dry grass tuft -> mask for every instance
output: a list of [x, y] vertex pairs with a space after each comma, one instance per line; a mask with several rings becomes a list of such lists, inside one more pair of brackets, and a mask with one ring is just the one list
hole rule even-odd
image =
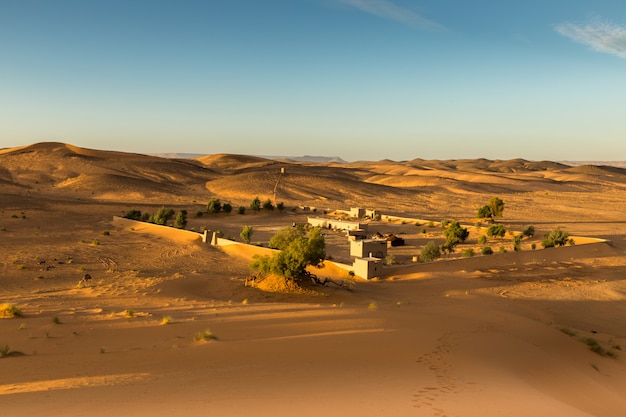
[[6, 303], [4, 304], [0, 304], [0, 318], [11, 318], [20, 317], [23, 315], [20, 309], [16, 306], [12, 304]]

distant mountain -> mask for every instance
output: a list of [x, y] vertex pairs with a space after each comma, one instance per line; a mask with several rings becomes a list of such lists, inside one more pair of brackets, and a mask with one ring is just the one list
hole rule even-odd
[[626, 161], [561, 161], [561, 163], [566, 164], [572, 166], [590, 165], [599, 166], [609, 166], [621, 168], [626, 168]]
[[193, 159], [205, 156], [206, 154], [184, 153], [146, 153], [145, 155], [171, 159]]
[[303, 156], [264, 156], [264, 158], [278, 160], [287, 160], [297, 162], [325, 163], [346, 163], [346, 161], [339, 157], [335, 156], [336, 157], [316, 156], [305, 155]]
[[[284, 160], [296, 162], [326, 163], [346, 163], [346, 161], [339, 157], [313, 156], [308, 155], [300, 156], [269, 156], [257, 155], [258, 157], [275, 160]], [[184, 153], [148, 153], [146, 155], [172, 159], [195, 159], [204, 157], [209, 155], [204, 154]]]

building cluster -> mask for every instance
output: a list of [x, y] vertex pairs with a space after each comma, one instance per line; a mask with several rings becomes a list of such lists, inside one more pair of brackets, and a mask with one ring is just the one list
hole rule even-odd
[[372, 219], [381, 217], [379, 211], [360, 208], [351, 208], [348, 214], [356, 220], [349, 220], [315, 217], [309, 217], [308, 222], [310, 225], [321, 228], [346, 232], [350, 246], [350, 256], [354, 257], [353, 266], [353, 270], [356, 276], [366, 279], [370, 279], [379, 276], [382, 269], [382, 261], [386, 258], [388, 246], [396, 246], [399, 238], [395, 237], [391, 240], [381, 235], [376, 236], [372, 238], [367, 239], [368, 223], [358, 221], [364, 218], [368, 218]]

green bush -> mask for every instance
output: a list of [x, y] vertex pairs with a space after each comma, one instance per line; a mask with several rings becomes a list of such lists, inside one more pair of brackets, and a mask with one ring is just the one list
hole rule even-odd
[[473, 257], [475, 254], [474, 250], [471, 248], [467, 248], [469, 249], [465, 249], [462, 253], [462, 256], [466, 258]]
[[483, 247], [481, 253], [484, 255], [489, 255], [493, 254], [493, 251], [491, 247], [487, 246], [485, 247]]
[[492, 237], [497, 237], [501, 238], [505, 236], [506, 232], [506, 228], [501, 224], [494, 224], [496, 225], [491, 225], [486, 232], [487, 236]]
[[175, 212], [173, 209], [162, 206], [157, 212], [157, 213], [149, 217], [148, 222], [160, 225], [165, 225], [173, 216]]
[[274, 210], [275, 207], [274, 206], [272, 203], [272, 202], [269, 198], [263, 202], [262, 207], [263, 209], [268, 210]]
[[251, 201], [250, 206], [251, 209], [256, 212], [260, 211], [261, 207], [261, 202], [258, 196]]
[[425, 262], [429, 262], [433, 261], [441, 256], [441, 251], [439, 246], [433, 241], [429, 241], [422, 249], [420, 254], [420, 258], [424, 260]]
[[569, 238], [569, 233], [558, 228], [553, 230], [543, 238], [545, 239], [542, 242], [542, 246], [546, 248], [558, 246], [563, 246], [568, 243], [573, 245], [573, 240]]
[[245, 243], [249, 244], [251, 240], [251, 236], [252, 236], [254, 230], [252, 226], [243, 226], [241, 233], [240, 231], [240, 236]]
[[535, 233], [535, 229], [534, 226], [530, 225], [526, 227], [525, 227], [523, 231], [522, 230], [522, 235], [529, 238], [533, 237]]
[[307, 234], [305, 227], [286, 227], [274, 235], [269, 242], [269, 247], [280, 251], [272, 256], [261, 256], [255, 255], [251, 264], [250, 268], [265, 274], [273, 274], [285, 277], [294, 280], [299, 279], [306, 275], [306, 267], [310, 265], [319, 266], [326, 257], [324, 237], [321, 233], [321, 229], [317, 227], [310, 229]]
[[187, 223], [187, 212], [186, 210], [182, 210], [180, 211], [179, 211], [175, 219], [174, 226], [175, 227], [180, 229], [184, 229], [186, 227]]
[[239, 206], [238, 209], [238, 214], [242, 215], [245, 214], [246, 209], [247, 208], [243, 206]]
[[213, 198], [208, 201], [207, 206], [207, 213], [211, 214], [215, 214], [220, 212], [222, 210], [222, 206], [220, 200], [217, 198]]
[[132, 209], [127, 212], [126, 213], [124, 217], [133, 220], [140, 220], [142, 216], [142, 215], [141, 211], [133, 209]]
[[232, 204], [228, 203], [224, 203], [222, 207], [222, 211], [228, 214], [232, 212], [233, 206], [232, 208]]

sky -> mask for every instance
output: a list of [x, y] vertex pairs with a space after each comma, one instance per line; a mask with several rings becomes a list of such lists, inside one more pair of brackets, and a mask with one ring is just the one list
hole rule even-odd
[[0, 0], [0, 149], [53, 140], [88, 148], [144, 153], [228, 153], [289, 156], [312, 155], [339, 156], [348, 161], [361, 160], [459, 159], [464, 158], [607, 161], [626, 160], [626, 0], [116, 0]]

